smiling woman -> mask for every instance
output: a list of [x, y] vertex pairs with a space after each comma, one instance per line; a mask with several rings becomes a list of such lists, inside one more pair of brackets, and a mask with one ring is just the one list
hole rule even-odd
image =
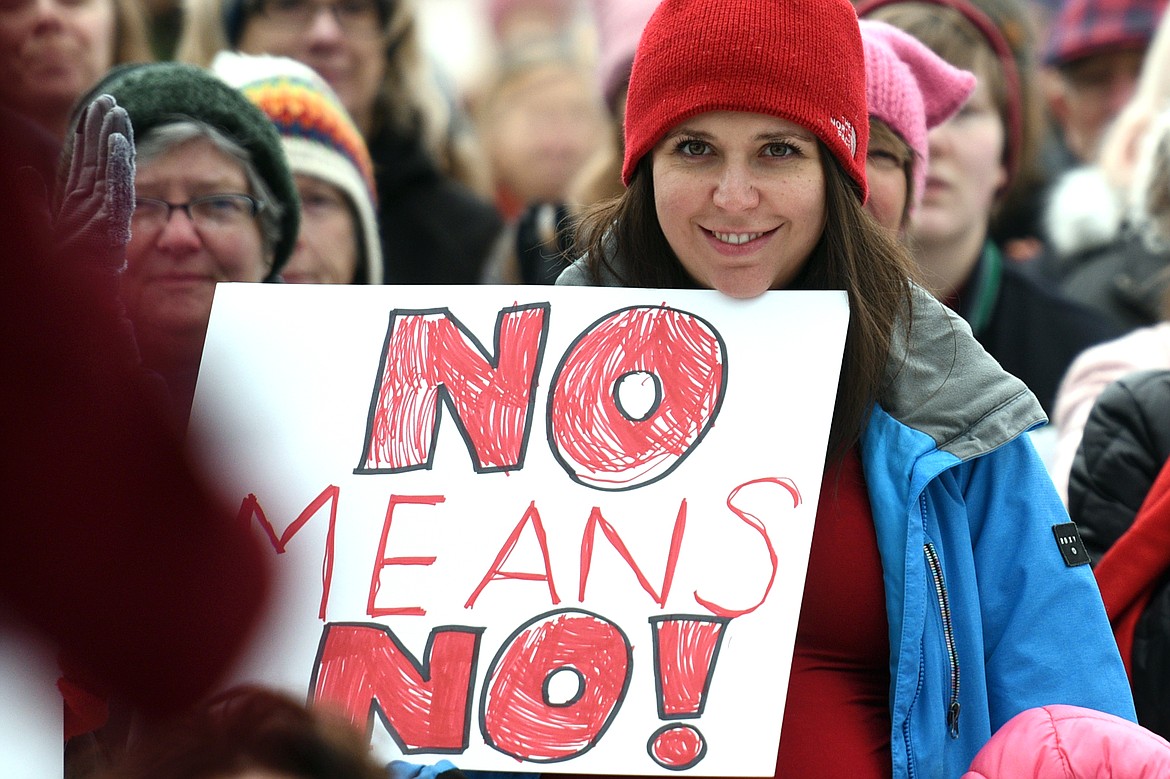
[[766, 290], [788, 287], [820, 238], [825, 218], [825, 184], [817, 138], [797, 124], [765, 115], [727, 111], [707, 113], [686, 121], [665, 137], [652, 152], [652, 172], [655, 182], [657, 215], [667, 241], [675, 250], [683, 267], [701, 286], [713, 288], [735, 297], [753, 297]]
[[[711, 289], [735, 298], [755, 298], [775, 290], [844, 289], [851, 311], [786, 700], [775, 776], [959, 776], [994, 730], [1025, 708], [1052, 702], [1072, 703], [1134, 718], [1127, 681], [1090, 571], [1064, 565], [1053, 540], [1053, 528], [1069, 521], [1026, 432], [1045, 418], [1033, 394], [989, 357], [958, 318], [911, 281], [910, 260], [893, 233], [866, 214], [868, 137], [865, 67], [859, 24], [848, 0], [720, 0], [663, 0], [646, 26], [632, 67], [625, 119], [624, 194], [586, 214], [578, 234], [579, 259], [557, 279], [558, 284]], [[1070, 672], [1053, 675], [1045, 669], [1057, 663]], [[776, 344], [776, 361], [786, 360], [784, 344]]]

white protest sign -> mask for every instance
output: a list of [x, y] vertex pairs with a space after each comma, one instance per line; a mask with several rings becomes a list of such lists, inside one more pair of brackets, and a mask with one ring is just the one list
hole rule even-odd
[[0, 610], [0, 738], [0, 775], [8, 779], [49, 779], [64, 775], [64, 708], [62, 695], [57, 686], [57, 680], [63, 675], [57, 660], [58, 650], [41, 637], [8, 621], [9, 615]]
[[193, 410], [191, 435], [223, 489], [272, 546], [278, 597], [234, 679], [263, 682], [342, 709], [368, 732], [381, 757], [427, 763], [446, 757], [465, 769], [662, 775], [682, 771], [711, 776], [772, 776], [848, 314], [844, 292], [776, 292], [740, 302], [713, 292], [556, 287], [385, 287], [228, 284], [217, 289]]

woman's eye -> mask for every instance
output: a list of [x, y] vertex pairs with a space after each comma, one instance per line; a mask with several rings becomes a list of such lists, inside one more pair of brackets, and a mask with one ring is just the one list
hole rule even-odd
[[887, 169], [901, 168], [902, 160], [899, 155], [891, 151], [879, 149], [870, 149], [867, 155], [867, 160], [878, 168]]
[[799, 149], [788, 143], [779, 142], [768, 144], [764, 149], [764, 156], [782, 157], [794, 155], [799, 153]]
[[709, 152], [709, 145], [703, 141], [695, 140], [682, 140], [678, 146], [678, 150], [683, 154], [687, 156], [701, 156]]

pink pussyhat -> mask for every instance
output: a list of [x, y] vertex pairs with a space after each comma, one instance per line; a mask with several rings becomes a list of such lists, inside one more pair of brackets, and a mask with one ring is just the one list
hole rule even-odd
[[598, 82], [607, 105], [616, 112], [617, 95], [628, 80], [638, 42], [645, 26], [660, 0], [593, 0], [592, 6], [597, 27], [599, 53], [597, 65]]
[[884, 22], [862, 19], [859, 23], [865, 56], [866, 92], [870, 116], [882, 120], [910, 146], [916, 157], [913, 163], [913, 208], [921, 201], [929, 161], [928, 130], [940, 125], [956, 113], [975, 89], [977, 79], [972, 73], [952, 66], [911, 35]]

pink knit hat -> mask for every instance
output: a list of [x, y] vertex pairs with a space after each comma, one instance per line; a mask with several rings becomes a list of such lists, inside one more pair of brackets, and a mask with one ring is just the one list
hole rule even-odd
[[914, 37], [887, 23], [863, 19], [859, 23], [865, 55], [866, 91], [870, 116], [881, 120], [906, 141], [917, 156], [913, 164], [913, 205], [917, 206], [923, 195], [929, 158], [927, 132], [950, 118], [967, 100], [976, 87], [976, 77], [970, 72], [953, 67]]
[[760, 113], [783, 118], [812, 131], [857, 184], [862, 203], [868, 195], [865, 170], [868, 139], [864, 59], [856, 14], [849, 0], [662, 0], [643, 31], [631, 72], [625, 124], [625, 154], [621, 179], [628, 185], [639, 161], [677, 124], [702, 113], [722, 110]]
[[499, 37], [510, 14], [516, 11], [525, 11], [529, 10], [546, 12], [551, 14], [558, 19], [565, 19], [572, 13], [572, 3], [567, 0], [488, 0], [486, 4], [486, 14], [494, 36]]
[[599, 84], [607, 105], [614, 110], [618, 92], [628, 79], [639, 39], [646, 24], [660, 0], [593, 0], [593, 10], [597, 26], [599, 50], [597, 68]]

